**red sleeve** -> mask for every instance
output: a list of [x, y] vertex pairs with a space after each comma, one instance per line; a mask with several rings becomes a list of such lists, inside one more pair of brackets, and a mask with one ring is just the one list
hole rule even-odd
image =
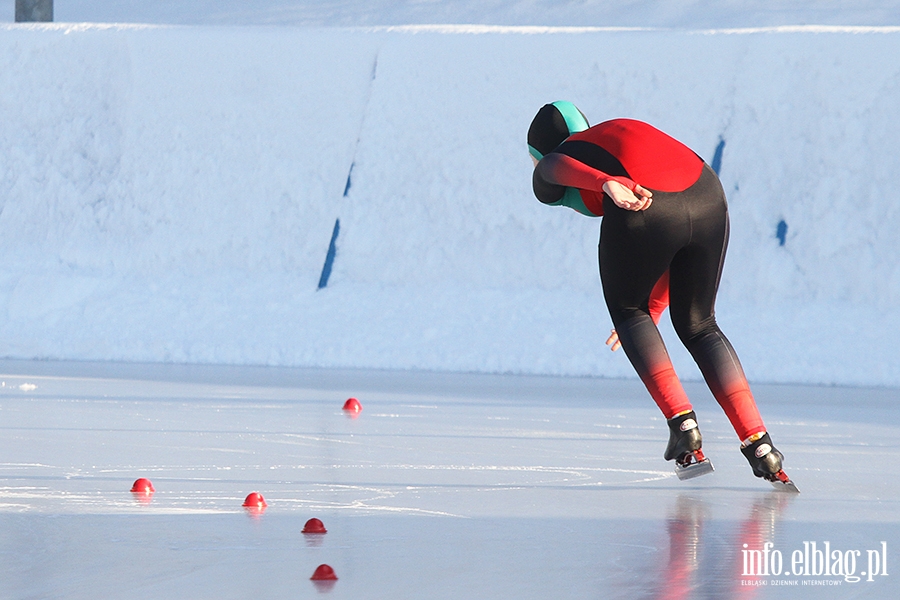
[[655, 324], [659, 323], [662, 314], [669, 304], [669, 273], [667, 270], [662, 277], [658, 280], [651, 292], [649, 303], [649, 312], [652, 319]]
[[581, 194], [587, 209], [598, 215], [602, 215], [603, 184], [613, 179], [634, 191], [637, 184], [628, 178], [617, 176], [612, 176], [602, 171], [593, 168], [567, 155], [553, 152], [542, 158], [537, 167], [540, 176], [549, 183], [591, 192], [596, 192], [596, 194]]

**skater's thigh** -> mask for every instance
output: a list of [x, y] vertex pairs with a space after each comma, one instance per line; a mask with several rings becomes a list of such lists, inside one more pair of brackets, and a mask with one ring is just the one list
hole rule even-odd
[[646, 310], [652, 288], [669, 267], [671, 259], [684, 242], [687, 229], [672, 203], [667, 203], [664, 192], [654, 193], [654, 201], [649, 208], [643, 211], [630, 211], [619, 208], [607, 198], [604, 204], [604, 211], [599, 248], [600, 273], [605, 297], [611, 313], [626, 310]]
[[707, 323], [713, 321], [714, 306], [722, 271], [729, 233], [727, 206], [722, 202], [705, 206], [692, 220], [692, 242], [678, 251], [671, 261], [670, 274], [670, 310], [673, 323], [680, 335], [693, 335]]

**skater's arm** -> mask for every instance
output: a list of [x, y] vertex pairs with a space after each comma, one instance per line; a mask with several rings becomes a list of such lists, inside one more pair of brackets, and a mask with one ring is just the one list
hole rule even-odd
[[[593, 168], [565, 154], [554, 152], [542, 158], [536, 166], [536, 172], [540, 178], [551, 184], [599, 192], [603, 191], [603, 185], [613, 177], [603, 172]], [[634, 185], [629, 179], [620, 177], [621, 183], [629, 182]]]
[[593, 168], [565, 154], [555, 152], [549, 154], [540, 160], [535, 169], [535, 178], [552, 186], [563, 186], [601, 193], [606, 192], [620, 208], [630, 210], [644, 210], [650, 206], [652, 193], [630, 179], [624, 177], [612, 176], [602, 171]]
[[593, 217], [599, 217], [603, 215], [602, 198], [602, 193], [578, 190], [578, 188], [549, 182], [542, 177], [542, 170], [535, 168], [533, 174], [533, 191], [538, 200], [545, 204], [553, 206], [566, 206], [586, 216]]

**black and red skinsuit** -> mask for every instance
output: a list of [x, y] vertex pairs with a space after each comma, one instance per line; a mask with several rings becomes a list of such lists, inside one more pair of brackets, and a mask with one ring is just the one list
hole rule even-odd
[[[569, 206], [587, 215], [603, 217], [599, 247], [600, 274], [606, 303], [623, 349], [666, 419], [693, 408], [672, 366], [656, 324], [668, 301], [674, 328], [700, 369], [712, 393], [725, 412], [741, 441], [766, 430], [736, 353], [716, 323], [714, 306], [728, 239], [729, 223], [725, 196], [720, 181], [712, 169], [688, 147], [644, 122], [617, 118], [572, 135], [538, 162], [533, 180], [535, 194], [542, 203]], [[646, 210], [632, 211], [619, 208], [601, 188], [611, 178], [634, 190], [635, 182], [652, 192], [652, 203]]]

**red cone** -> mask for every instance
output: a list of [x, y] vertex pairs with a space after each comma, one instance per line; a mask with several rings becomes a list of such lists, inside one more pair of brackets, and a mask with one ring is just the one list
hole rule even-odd
[[352, 416], [358, 415], [362, 410], [362, 406], [358, 399], [354, 398], [350, 398], [343, 404], [343, 410]]
[[253, 492], [248, 495], [245, 500], [242, 506], [246, 508], [250, 508], [258, 510], [266, 509], [267, 505], [265, 500], [261, 494], [257, 492]]
[[317, 581], [330, 581], [338, 579], [332, 567], [326, 564], [323, 564], [317, 567], [310, 580]]
[[150, 480], [145, 478], [138, 478], [134, 483], [130, 491], [136, 493], [148, 495], [153, 494], [155, 490]]
[[308, 534], [323, 534], [327, 532], [322, 521], [317, 518], [312, 518], [307, 521], [301, 533]]

